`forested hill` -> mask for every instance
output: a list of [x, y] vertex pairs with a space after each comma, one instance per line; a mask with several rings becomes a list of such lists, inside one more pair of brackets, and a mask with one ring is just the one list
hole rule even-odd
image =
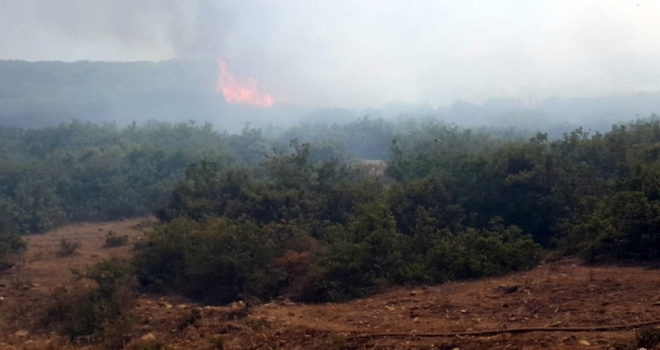
[[0, 125], [27, 128], [38, 128], [54, 126], [74, 120], [102, 123], [114, 123], [124, 127], [135, 121], [141, 124], [150, 120], [170, 122], [186, 122], [190, 120], [213, 123], [218, 129], [238, 133], [246, 123], [263, 124], [267, 121], [278, 120], [299, 114], [297, 107], [280, 105], [267, 109], [228, 104], [216, 89], [217, 77], [217, 61], [190, 61], [172, 60], [161, 62], [46, 62], [0, 61]]
[[560, 138], [564, 132], [569, 132], [581, 125], [586, 130], [607, 132], [613, 124], [651, 114], [660, 111], [660, 93], [652, 92], [594, 98], [552, 98], [532, 103], [513, 98], [496, 98], [477, 104], [459, 101], [447, 106], [413, 105], [392, 104], [374, 109], [322, 109], [313, 111], [306, 107], [277, 103], [268, 109], [226, 103], [221, 94], [216, 91], [218, 69], [216, 60], [200, 61], [171, 60], [162, 62], [46, 62], [0, 61], [0, 126], [14, 126], [26, 128], [41, 128], [75, 120], [99, 123], [112, 122], [124, 127], [135, 121], [141, 124], [149, 120], [165, 122], [186, 122], [190, 120], [212, 123], [218, 130], [239, 133], [245, 123], [260, 127], [275, 124], [282, 127], [290, 127], [302, 121], [330, 124], [335, 123], [343, 124], [365, 116], [387, 118], [418, 116], [431, 116], [449, 122], [455, 121], [463, 126], [514, 126], [518, 129], [547, 132], [550, 138]]
[[222, 102], [222, 97], [215, 92], [216, 72], [216, 62], [186, 62], [182, 61], [114, 63], [110, 62], [78, 62], [72, 63], [54, 62], [1, 61], [0, 66], [0, 123], [4, 125], [26, 127], [37, 127], [52, 126], [75, 119], [86, 121], [128, 123], [134, 120], [142, 121], [150, 119], [167, 120], [179, 120], [194, 115], [196, 120], [204, 120], [212, 118]]

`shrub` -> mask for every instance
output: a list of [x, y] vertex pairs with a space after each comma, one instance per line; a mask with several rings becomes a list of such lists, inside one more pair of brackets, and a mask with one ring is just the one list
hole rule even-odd
[[59, 247], [57, 253], [58, 256], [62, 257], [66, 257], [71, 256], [81, 247], [81, 243], [78, 241], [71, 241], [65, 238], [61, 238], [59, 244], [60, 242]]
[[631, 259], [646, 260], [660, 257], [660, 236], [656, 235], [660, 228], [660, 224], [657, 219], [660, 215], [660, 201], [650, 201], [640, 192], [622, 191], [596, 201], [593, 209], [580, 216], [573, 222], [567, 225], [566, 235], [562, 239], [562, 246], [568, 253], [579, 253], [588, 260], [593, 261], [601, 256], [623, 259]]
[[71, 338], [82, 336], [99, 335], [103, 337], [108, 348], [116, 349], [121, 347], [123, 343], [123, 335], [129, 331], [136, 319], [131, 309], [132, 304], [136, 296], [136, 282], [130, 262], [115, 257], [87, 268], [86, 272], [73, 271], [75, 278], [75, 283], [71, 289], [61, 288], [52, 293], [52, 303], [48, 311], [47, 322], [58, 326], [62, 332]]
[[18, 254], [24, 251], [26, 247], [25, 242], [21, 240], [19, 236], [4, 232], [0, 231], [0, 270], [12, 266], [6, 259], [10, 256], [14, 254]]
[[200, 223], [180, 217], [168, 224], [162, 225], [149, 235], [149, 243], [137, 253], [135, 264], [141, 284], [151, 290], [176, 290], [190, 296], [210, 302], [226, 303], [241, 298], [252, 296], [267, 298], [278, 295], [281, 291], [280, 285], [285, 278], [284, 273], [270, 270], [270, 262], [277, 253], [273, 238], [267, 228], [259, 227], [249, 219], [231, 220], [217, 218], [204, 223]]
[[521, 271], [535, 266], [541, 259], [541, 247], [533, 241], [529, 235], [523, 235], [521, 230], [515, 226], [505, 227], [495, 224], [491, 230], [481, 230], [470, 228], [454, 236], [450, 235], [443, 238], [434, 246], [430, 249], [426, 256], [426, 263], [430, 275], [434, 281], [439, 282], [450, 280], [492, 276], [512, 271]]
[[123, 236], [118, 236], [114, 231], [110, 230], [106, 235], [105, 242], [105, 247], [118, 247], [126, 245], [128, 241], [128, 237], [127, 235]]
[[392, 283], [393, 278], [401, 266], [403, 261], [401, 245], [403, 236], [396, 229], [396, 222], [386, 206], [379, 204], [362, 204], [357, 207], [356, 212], [345, 227], [339, 227], [331, 237], [332, 241], [323, 257], [319, 259], [317, 263], [320, 268], [321, 272], [314, 284], [322, 286], [320, 291], [313, 293], [322, 300], [328, 300], [339, 301], [361, 296], [378, 290]]

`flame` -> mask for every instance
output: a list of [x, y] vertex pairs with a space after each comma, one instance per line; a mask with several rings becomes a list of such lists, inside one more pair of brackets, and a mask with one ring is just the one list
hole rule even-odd
[[238, 78], [232, 75], [227, 69], [226, 63], [220, 59], [218, 60], [220, 72], [219, 73], [217, 85], [217, 90], [222, 93], [225, 100], [230, 103], [236, 103], [255, 106], [268, 107], [273, 105], [275, 101], [273, 97], [266, 93], [262, 93], [258, 91], [258, 86], [257, 81], [253, 78]]

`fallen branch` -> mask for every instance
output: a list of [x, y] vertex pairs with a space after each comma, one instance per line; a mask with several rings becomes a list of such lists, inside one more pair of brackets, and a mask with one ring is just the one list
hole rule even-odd
[[507, 328], [488, 330], [471, 331], [440, 333], [378, 333], [354, 335], [347, 338], [348, 340], [381, 337], [445, 337], [468, 336], [487, 336], [508, 333], [552, 332], [588, 332], [611, 331], [623, 330], [652, 325], [660, 324], [660, 320], [650, 321], [630, 324], [606, 326], [586, 327], [533, 327]]

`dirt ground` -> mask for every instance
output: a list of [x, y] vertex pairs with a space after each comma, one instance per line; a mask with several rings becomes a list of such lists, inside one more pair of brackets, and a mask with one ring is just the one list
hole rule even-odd
[[[341, 304], [302, 305], [284, 301], [244, 307], [240, 304], [224, 307], [207, 306], [194, 303], [177, 296], [141, 295], [135, 306], [142, 320], [126, 338], [127, 343], [149, 338], [167, 344], [170, 349], [221, 349], [212, 342], [222, 338], [225, 349], [618, 349], [630, 349], [636, 333], [633, 329], [595, 332], [534, 332], [518, 334], [507, 332], [486, 336], [437, 337], [415, 337], [414, 334], [533, 327], [587, 327], [636, 323], [660, 319], [660, 270], [640, 267], [605, 266], [589, 267], [574, 258], [545, 264], [530, 271], [497, 278], [447, 283], [442, 285], [410, 288], [399, 287], [379, 295]], [[71, 280], [70, 268], [80, 269], [113, 255], [130, 257], [132, 244], [117, 248], [104, 248], [105, 234], [110, 230], [129, 237], [131, 244], [139, 241], [150, 222], [144, 219], [133, 219], [120, 222], [79, 224], [66, 227], [41, 235], [25, 236], [28, 250], [15, 268], [0, 272], [0, 349], [102, 349], [103, 345], [92, 339], [77, 339], [72, 343], [38, 327], [33, 317], [53, 290]], [[59, 257], [57, 252], [61, 238], [82, 243], [80, 249], [71, 257]], [[410, 334], [405, 337], [354, 337], [360, 335], [391, 332]]]

